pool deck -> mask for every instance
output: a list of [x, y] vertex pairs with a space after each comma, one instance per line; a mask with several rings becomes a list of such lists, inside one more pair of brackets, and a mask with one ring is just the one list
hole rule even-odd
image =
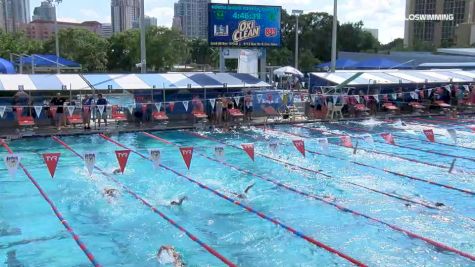
[[[112, 121], [109, 122], [107, 127], [96, 127], [92, 126], [90, 130], [84, 130], [82, 126], [68, 126], [64, 127], [59, 132], [55, 126], [45, 126], [21, 129], [17, 127], [3, 127], [0, 131], [0, 138], [5, 139], [14, 139], [35, 137], [63, 136], [97, 134], [100, 133], [121, 133], [147, 131], [162, 131], [171, 130], [194, 129], [208, 129], [214, 125], [209, 122], [199, 125], [194, 125], [189, 121], [171, 121], [166, 124], [154, 123], [146, 123], [139, 126], [134, 123], [126, 123], [119, 125]], [[419, 117], [448, 117], [447, 114], [434, 113], [432, 114], [405, 114], [397, 115], [385, 113], [381, 113], [376, 116], [368, 117], [357, 117], [345, 118], [337, 120], [319, 119], [302, 119], [292, 120], [266, 121], [266, 117], [257, 117], [253, 118], [252, 122], [245, 122], [230, 124], [230, 127], [246, 127], [285, 124], [310, 123], [320, 122], [325, 123], [340, 121], [358, 121], [370, 119], [399, 119]], [[474, 115], [475, 113], [459, 113], [458, 118], [461, 118]]]

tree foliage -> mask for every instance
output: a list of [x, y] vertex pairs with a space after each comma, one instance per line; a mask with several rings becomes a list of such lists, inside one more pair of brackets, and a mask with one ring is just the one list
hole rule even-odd
[[29, 39], [22, 33], [8, 33], [0, 30], [0, 58], [10, 59], [10, 55], [11, 53], [19, 55], [22, 54], [26, 54], [39, 53], [42, 49], [42, 43], [38, 41]]

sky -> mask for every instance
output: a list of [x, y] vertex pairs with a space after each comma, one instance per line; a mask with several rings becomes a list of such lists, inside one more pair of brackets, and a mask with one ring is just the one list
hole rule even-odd
[[[404, 34], [405, 8], [405, 4], [406, 0], [338, 0], [338, 18], [340, 22], [356, 22], [362, 20], [366, 28], [375, 28], [379, 29], [379, 41], [384, 44], [389, 42], [397, 38], [403, 38]], [[111, 21], [110, 8], [110, 0], [63, 0], [58, 9], [58, 17], [60, 21], [76, 22], [80, 22], [88, 20], [95, 20], [104, 23]], [[301, 9], [307, 12], [322, 12], [333, 13], [333, 0], [259, 0], [258, 5], [279, 5], [290, 12], [293, 9]], [[173, 4], [176, 0], [145, 0], [145, 15], [156, 17], [160, 26], [171, 27], [173, 15]], [[231, 0], [231, 3], [240, 4], [257, 4], [256, 0]], [[30, 0], [32, 12], [34, 7], [39, 6], [42, 0]], [[227, 0], [213, 0], [213, 2], [227, 2]]]

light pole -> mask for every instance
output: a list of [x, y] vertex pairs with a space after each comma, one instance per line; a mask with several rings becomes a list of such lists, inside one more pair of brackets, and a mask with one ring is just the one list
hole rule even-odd
[[140, 64], [141, 68], [141, 73], [146, 73], [147, 68], [146, 59], [146, 40], [145, 35], [146, 33], [145, 28], [145, 24], [144, 5], [144, 0], [141, 0], [140, 13], [140, 17], [139, 21], [140, 27], [140, 32], [141, 39], [140, 37], [141, 55], [141, 60]]
[[334, 6], [333, 19], [332, 36], [332, 40], [331, 59], [331, 72], [335, 72], [336, 66], [337, 43], [337, 22], [338, 24], [337, 15], [337, 0], [334, 0]]
[[[54, 28], [55, 26], [55, 37], [56, 55], [56, 69], [58, 74], [60, 73], [59, 64], [59, 37], [57, 15], [57, 8], [62, 1], [63, 0], [47, 0], [49, 3], [54, 5], [55, 13]], [[56, 3], [56, 5], [52, 4], [55, 3]]]
[[295, 68], [298, 69], [299, 65], [298, 53], [299, 47], [298, 40], [299, 42], [298, 34], [299, 36], [299, 16], [303, 14], [303, 10], [292, 10], [292, 15], [295, 15], [296, 17], [296, 21], [295, 40]]

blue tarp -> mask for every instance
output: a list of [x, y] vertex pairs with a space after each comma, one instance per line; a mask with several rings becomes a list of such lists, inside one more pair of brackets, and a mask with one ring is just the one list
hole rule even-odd
[[408, 65], [401, 62], [399, 62], [387, 59], [386, 58], [374, 57], [375, 58], [370, 58], [370, 59], [359, 62], [353, 66], [352, 67], [356, 69], [392, 69], [390, 68], [397, 69], [409, 69], [413, 67]]
[[13, 64], [9, 61], [6, 60], [2, 58], [0, 58], [0, 73], [7, 74], [13, 74], [15, 73], [15, 69]]
[[[339, 69], [351, 68], [359, 62], [349, 59], [337, 59], [336, 62], [336, 68]], [[330, 67], [331, 66], [331, 62], [328, 62], [324, 63], [317, 65], [317, 67], [322, 68]]]
[[38, 55], [34, 55], [25, 57], [22, 57], [17, 61], [20, 62], [20, 59], [24, 65], [31, 65], [33, 60], [34, 60], [34, 65], [37, 67], [56, 67], [56, 62], [58, 61], [60, 67], [80, 67], [80, 64], [70, 60], [61, 57], [57, 58], [56, 55]]

